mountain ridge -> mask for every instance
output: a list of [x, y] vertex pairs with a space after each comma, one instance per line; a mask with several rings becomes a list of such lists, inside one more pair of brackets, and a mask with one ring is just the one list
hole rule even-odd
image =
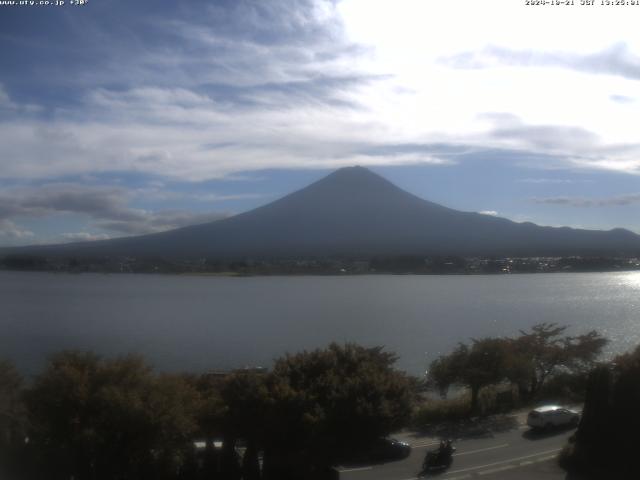
[[305, 257], [403, 255], [513, 256], [640, 255], [640, 236], [626, 229], [618, 228], [608, 231], [539, 226], [529, 222], [518, 223], [504, 218], [455, 210], [423, 199], [403, 190], [385, 178], [365, 168], [357, 166], [342, 168], [311, 184], [270, 203], [225, 219], [142, 236], [68, 244], [0, 249], [0, 253], [35, 253], [54, 256], [85, 255], [184, 258], [209, 257]]

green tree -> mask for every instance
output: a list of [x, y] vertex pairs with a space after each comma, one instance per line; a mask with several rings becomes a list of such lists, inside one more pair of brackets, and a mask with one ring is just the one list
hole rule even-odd
[[[459, 368], [456, 364], [457, 361], [462, 359], [451, 354], [449, 355], [444, 355], [431, 362], [428, 371], [428, 378], [429, 386], [434, 386], [438, 391], [443, 400], [447, 396], [450, 386], [454, 384], [458, 379]], [[466, 352], [460, 352], [458, 348], [458, 352], [466, 355]]]
[[183, 379], [198, 391], [199, 399], [196, 416], [198, 426], [196, 436], [205, 441], [205, 448], [203, 453], [202, 477], [211, 480], [219, 477], [220, 456], [213, 443], [215, 439], [223, 437], [227, 410], [221, 394], [223, 380], [216, 375], [205, 374], [201, 375], [184, 375]]
[[640, 428], [640, 361], [640, 346], [633, 352], [618, 356], [612, 363], [598, 366], [590, 372], [586, 397], [581, 421], [575, 437], [575, 442], [567, 451], [563, 461], [566, 467], [584, 474], [584, 478], [640, 478], [640, 465], [637, 461], [637, 435]]
[[13, 473], [18, 466], [17, 461], [22, 452], [26, 435], [25, 431], [26, 425], [25, 415], [22, 400], [23, 379], [13, 364], [6, 360], [0, 360], [0, 473], [8, 476]]
[[478, 402], [480, 390], [486, 386], [497, 383], [505, 378], [508, 353], [508, 340], [500, 338], [484, 338], [482, 339], [473, 339], [470, 345], [460, 343], [452, 353], [444, 355], [433, 361], [429, 369], [429, 374], [433, 382], [437, 385], [441, 392], [446, 391], [451, 384], [457, 384], [469, 387], [471, 394], [471, 412], [478, 412]]
[[451, 353], [441, 356], [432, 362], [428, 371], [428, 379], [444, 397], [450, 385], [457, 384], [470, 388], [472, 399], [472, 410], [477, 412], [479, 392], [484, 387], [507, 379], [518, 386], [521, 398], [527, 399], [536, 395], [551, 376], [559, 373], [585, 375], [596, 364], [597, 360], [608, 341], [595, 331], [576, 336], [563, 335], [567, 327], [549, 323], [542, 323], [532, 327], [530, 331], [522, 331], [517, 338], [486, 338], [472, 341], [470, 345], [461, 343]]
[[478, 340], [474, 339], [468, 353], [467, 360], [467, 364], [461, 373], [460, 377], [461, 383], [469, 387], [471, 391], [471, 408], [472, 412], [478, 412], [478, 399], [481, 388], [497, 383], [505, 379], [505, 375], [508, 350], [508, 340], [501, 338], [484, 338]]
[[532, 327], [529, 331], [521, 331], [521, 335], [512, 341], [512, 353], [510, 360], [508, 376], [519, 388], [521, 396], [527, 398], [535, 396], [540, 390], [550, 376], [562, 369], [573, 372], [585, 372], [592, 368], [608, 341], [595, 331], [591, 331], [585, 334], [573, 337], [563, 335], [568, 327], [552, 323], [542, 323]]
[[260, 373], [239, 371], [226, 378], [222, 385], [221, 396], [226, 405], [226, 422], [225, 440], [234, 441], [240, 437], [246, 441], [246, 448], [242, 464], [242, 476], [244, 480], [255, 480], [260, 478], [260, 471], [258, 455], [260, 450], [265, 443], [265, 436], [264, 423], [269, 414], [269, 410], [271, 402], [267, 375]]
[[267, 429], [271, 445], [271, 454], [286, 460], [309, 465], [318, 471], [349, 454], [358, 446], [363, 446], [404, 426], [410, 417], [414, 398], [411, 382], [407, 375], [392, 368], [397, 357], [379, 347], [368, 348], [352, 344], [341, 345], [333, 343], [328, 348], [284, 356], [276, 361], [271, 379], [270, 389], [273, 404]]
[[26, 401], [31, 427], [29, 436], [32, 451], [52, 479], [69, 478], [72, 474], [79, 478], [89, 478], [85, 469], [90, 468], [91, 460], [85, 461], [85, 456], [91, 456], [85, 450], [92, 450], [93, 428], [88, 424], [93, 415], [90, 409], [90, 398], [94, 393], [95, 388], [92, 380], [96, 378], [99, 366], [99, 358], [92, 353], [67, 352], [52, 356], [46, 371], [37, 378], [33, 387], [26, 392]]
[[45, 371], [36, 379], [26, 398], [32, 427], [31, 438], [34, 447], [40, 455], [49, 478], [104, 479], [119, 479], [172, 478], [180, 469], [188, 453], [196, 427], [195, 415], [198, 395], [183, 379], [175, 376], [155, 375], [140, 357], [130, 356], [105, 361], [92, 353], [69, 351], [54, 355]]

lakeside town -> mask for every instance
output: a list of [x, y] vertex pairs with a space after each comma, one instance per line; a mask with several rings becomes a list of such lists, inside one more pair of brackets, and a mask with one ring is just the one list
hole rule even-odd
[[331, 257], [321, 258], [253, 258], [219, 259], [206, 258], [173, 260], [166, 258], [140, 257], [53, 257], [13, 254], [0, 259], [0, 269], [32, 271], [115, 273], [145, 273], [235, 275], [338, 275], [361, 274], [494, 274], [633, 271], [640, 270], [640, 258], [596, 256], [542, 257], [464, 257], [448, 256], [440, 257], [412, 255], [392, 256], [381, 256], [370, 258]]

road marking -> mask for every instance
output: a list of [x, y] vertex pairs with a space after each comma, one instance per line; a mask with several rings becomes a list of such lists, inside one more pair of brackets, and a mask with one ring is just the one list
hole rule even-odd
[[[545, 461], [550, 460], [558, 456], [554, 454], [549, 456], [539, 458], [532, 461], [524, 461], [517, 464], [511, 464], [491, 469], [478, 472], [477, 475], [482, 476], [509, 470], [537, 463], [541, 463]], [[466, 474], [453, 477], [447, 477], [447, 480], [463, 480], [472, 478], [472, 474]], [[404, 480], [421, 480], [425, 477], [412, 477]], [[444, 474], [447, 475], [455, 472], [454, 472], [448, 472]], [[460, 472], [464, 470], [458, 470], [457, 472]], [[475, 468], [483, 468], [481, 467], [472, 467]], [[521, 458], [526, 458], [524, 457], [518, 457]], [[498, 463], [503, 463], [501, 462], [495, 462]], [[471, 469], [464, 469], [469, 470]]]
[[537, 463], [541, 463], [552, 459], [558, 456], [554, 454], [549, 456], [539, 458], [532, 461], [527, 461], [521, 462], [517, 464], [513, 464], [495, 468], [488, 470], [478, 472], [479, 476], [506, 471], [512, 469], [518, 468]]
[[478, 466], [470, 467], [453, 471], [447, 472], [446, 471], [445, 475], [451, 475], [457, 473], [461, 473], [470, 471], [475, 470], [479, 470], [485, 468], [503, 464], [518, 462], [518, 461], [546, 454], [560, 452], [561, 448], [556, 449], [550, 450], [528, 455], [510, 459], [502, 461], [494, 462], [489, 464]]
[[[472, 478], [472, 474], [466, 474], [462, 475], [453, 477], [448, 477], [447, 480], [463, 480], [467, 479]], [[426, 478], [423, 476], [419, 477], [413, 477], [402, 480], [423, 480]]]
[[505, 465], [507, 466], [498, 467], [488, 470], [478, 472], [479, 475], [486, 475], [500, 472], [512, 469], [518, 467], [515, 465]]
[[540, 458], [535, 460], [535, 462], [542, 462], [550, 460], [555, 458], [559, 455], [554, 454], [546, 457]]
[[454, 457], [464, 455], [472, 454], [491, 450], [495, 449], [502, 448], [509, 446], [509, 445], [510, 444], [507, 443], [499, 445], [475, 450], [474, 450], [457, 453], [453, 455]]
[[339, 469], [340, 473], [347, 472], [351, 472], [362, 471], [371, 470], [374, 468], [371, 466], [367, 466], [365, 467], [359, 467], [347, 469]]
[[432, 446], [437, 445], [440, 443], [438, 442], [432, 442], [428, 443], [417, 443], [411, 444], [411, 447], [414, 448], [424, 448]]

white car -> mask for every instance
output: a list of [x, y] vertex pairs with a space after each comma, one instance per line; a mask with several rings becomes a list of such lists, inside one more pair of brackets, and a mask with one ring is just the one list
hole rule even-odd
[[553, 427], [557, 427], [570, 426], [574, 427], [578, 425], [580, 418], [580, 414], [574, 410], [569, 409], [565, 407], [554, 405], [549, 405], [536, 408], [529, 413], [527, 419], [527, 425], [535, 429], [549, 429]]

